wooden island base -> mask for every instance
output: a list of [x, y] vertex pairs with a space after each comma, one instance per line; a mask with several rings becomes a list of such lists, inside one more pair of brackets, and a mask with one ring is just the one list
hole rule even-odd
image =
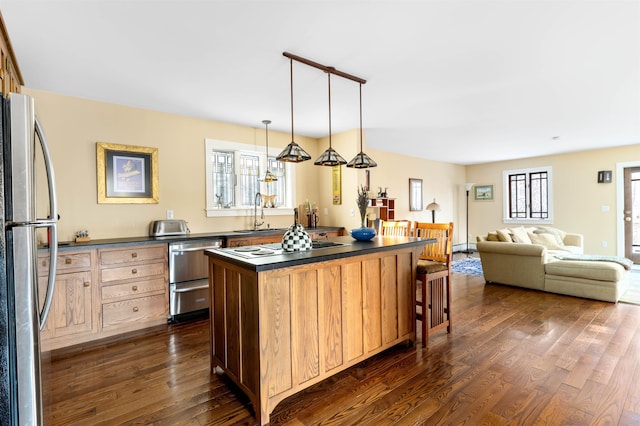
[[275, 406], [285, 398], [354, 365], [399, 343], [415, 341], [415, 265], [425, 242], [360, 255], [351, 253], [346, 257], [260, 271], [253, 265], [243, 265], [213, 251], [209, 252], [211, 301], [211, 368], [220, 367], [252, 401], [260, 425], [269, 424], [269, 417]]

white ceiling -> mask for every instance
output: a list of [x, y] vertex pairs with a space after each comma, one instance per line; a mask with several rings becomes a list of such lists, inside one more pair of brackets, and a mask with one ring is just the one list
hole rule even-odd
[[[90, 99], [258, 127], [263, 119], [272, 119], [271, 129], [290, 133], [289, 62], [281, 53], [287, 51], [368, 80], [363, 89], [363, 119], [368, 146], [452, 163], [467, 164], [640, 143], [640, 1], [592, 1], [505, 1], [299, 0], [279, 1], [101, 0], [0, 0], [0, 7], [27, 87]], [[328, 134], [327, 76], [322, 71], [294, 62], [295, 133], [319, 138]], [[335, 76], [331, 77], [333, 133], [358, 127], [358, 84]], [[342, 153], [348, 159], [356, 153]]]

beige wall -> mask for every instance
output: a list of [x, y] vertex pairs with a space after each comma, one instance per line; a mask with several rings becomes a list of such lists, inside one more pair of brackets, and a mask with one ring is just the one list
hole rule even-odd
[[[377, 196], [379, 188], [386, 189], [390, 198], [395, 198], [395, 218], [431, 222], [431, 213], [427, 211], [409, 211], [409, 178], [423, 179], [423, 210], [435, 197], [442, 210], [436, 213], [436, 222], [454, 222], [454, 244], [461, 240], [457, 235], [464, 235], [464, 223], [459, 223], [459, 218], [464, 219], [464, 211], [460, 214], [460, 200], [457, 188], [465, 181], [465, 167], [447, 163], [439, 162], [367, 148], [365, 135], [365, 151], [379, 166], [370, 170], [370, 197]], [[348, 229], [360, 226], [360, 218], [356, 203], [357, 187], [365, 184], [365, 171], [342, 167], [343, 205], [333, 207], [338, 216], [345, 218], [343, 224]], [[332, 136], [332, 147], [348, 161], [359, 151], [359, 130]], [[322, 186], [321, 194], [324, 202], [331, 203], [331, 167], [320, 171]], [[325, 150], [328, 146], [328, 138], [323, 138], [319, 145]]]
[[[88, 229], [93, 239], [147, 235], [149, 221], [166, 218], [166, 210], [174, 210], [174, 217], [187, 220], [192, 232], [197, 233], [244, 228], [251, 221], [247, 218], [207, 218], [205, 212], [205, 174], [204, 139], [211, 138], [264, 146], [264, 128], [253, 128], [87, 100], [38, 91], [25, 89], [24, 93], [34, 96], [38, 115], [43, 125], [50, 144], [58, 186], [58, 199], [61, 218], [59, 227], [61, 240], [71, 240], [79, 229]], [[96, 141], [159, 148], [159, 204], [98, 204], [96, 192]], [[297, 197], [316, 196], [317, 188], [312, 182], [316, 171], [311, 164], [304, 163], [297, 166], [296, 171], [299, 183]], [[270, 131], [270, 146], [284, 147], [290, 141], [290, 135]], [[312, 154], [316, 154], [316, 140], [301, 137], [296, 140]], [[293, 217], [268, 217], [273, 227], [289, 225]]]
[[[265, 117], [256, 117], [256, 128], [176, 115], [66, 96], [25, 88], [23, 92], [35, 98], [37, 112], [49, 140], [58, 184], [58, 196], [61, 219], [59, 227], [61, 240], [72, 240], [77, 230], [87, 229], [93, 239], [147, 235], [149, 221], [165, 218], [166, 210], [173, 210], [175, 218], [187, 219], [192, 233], [224, 231], [250, 226], [251, 218], [207, 218], [205, 214], [205, 174], [204, 139], [208, 138], [264, 146], [264, 129], [259, 122]], [[396, 198], [396, 218], [431, 221], [430, 212], [408, 212], [408, 178], [423, 178], [425, 206], [435, 197], [443, 210], [437, 213], [436, 221], [455, 221], [457, 234], [464, 235], [457, 218], [465, 218], [459, 187], [465, 180], [465, 167], [409, 157], [370, 149], [366, 151], [380, 166], [371, 170], [371, 185], [374, 195], [379, 187], [388, 187], [389, 196]], [[98, 204], [96, 192], [96, 142], [102, 142], [159, 148], [159, 204]], [[310, 161], [295, 165], [297, 180], [296, 203], [315, 202], [320, 209], [320, 225], [343, 226], [349, 230], [360, 225], [355, 199], [358, 184], [364, 184], [365, 171], [342, 167], [342, 205], [332, 205], [331, 167], [316, 167]], [[350, 131], [332, 136], [333, 147], [349, 161], [358, 151], [358, 132]], [[328, 138], [319, 140], [296, 136], [296, 141], [315, 158], [328, 147]], [[284, 147], [290, 140], [290, 134], [270, 131], [269, 146]], [[268, 221], [272, 227], [288, 226], [293, 220], [289, 216], [269, 217]]]
[[[616, 168], [617, 163], [640, 161], [640, 145], [588, 151], [574, 153], [476, 165], [467, 167], [467, 178], [469, 182], [494, 185], [494, 201], [474, 201], [471, 194], [470, 199], [469, 216], [470, 241], [475, 241], [475, 236], [497, 228], [504, 227], [502, 209], [503, 195], [502, 174], [503, 170], [551, 166], [553, 175], [554, 226], [567, 231], [585, 234], [585, 252], [593, 254], [616, 255], [617, 237], [617, 225], [621, 223], [622, 213], [617, 211], [616, 189], [617, 185]], [[613, 170], [613, 184], [597, 184], [597, 174], [598, 170]], [[602, 212], [602, 206], [609, 206], [609, 212]], [[604, 240], [608, 243], [606, 248], [601, 245]]]

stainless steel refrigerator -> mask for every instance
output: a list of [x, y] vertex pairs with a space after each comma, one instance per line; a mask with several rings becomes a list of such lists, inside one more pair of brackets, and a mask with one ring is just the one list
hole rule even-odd
[[[42, 425], [42, 416], [40, 361], [40, 329], [45, 323], [53, 295], [57, 253], [57, 214], [53, 167], [43, 131], [35, 115], [33, 98], [25, 95], [12, 94], [1, 100], [2, 114], [0, 137], [0, 221], [2, 228], [0, 235], [0, 347], [0, 420], [2, 425]], [[37, 271], [37, 236], [43, 233], [49, 236], [48, 251], [51, 257], [48, 284], [43, 306], [39, 306]], [[37, 194], [37, 168], [43, 168], [48, 187], [43, 194]], [[36, 206], [39, 199], [48, 205], [47, 218], [36, 218], [36, 211], [43, 211], [42, 206]]]

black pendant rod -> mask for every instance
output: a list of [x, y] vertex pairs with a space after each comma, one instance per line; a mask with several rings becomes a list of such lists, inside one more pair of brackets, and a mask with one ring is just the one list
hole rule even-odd
[[341, 77], [357, 82], [361, 84], [366, 84], [366, 80], [338, 70], [330, 66], [326, 66], [302, 57], [296, 55], [288, 52], [283, 52], [283, 56], [284, 56], [292, 60], [294, 60], [321, 70], [328, 73], [334, 74]]
[[332, 148], [331, 137], [331, 88], [330, 77], [330, 73], [327, 74], [328, 78], [328, 102], [329, 106], [328, 110], [329, 114], [329, 148]]

